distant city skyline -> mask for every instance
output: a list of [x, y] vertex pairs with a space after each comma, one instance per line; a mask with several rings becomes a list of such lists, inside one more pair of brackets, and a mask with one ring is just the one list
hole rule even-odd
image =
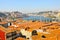
[[0, 0], [0, 11], [19, 11], [25, 13], [30, 13], [34, 12], [45, 11], [53, 10], [57, 11], [55, 10], [60, 10], [60, 0]]

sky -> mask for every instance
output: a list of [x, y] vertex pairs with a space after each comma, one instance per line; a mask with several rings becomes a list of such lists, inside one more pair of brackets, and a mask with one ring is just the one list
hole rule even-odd
[[54, 10], [60, 10], [60, 0], [0, 0], [0, 11], [19, 11], [25, 13], [37, 12], [41, 11]]

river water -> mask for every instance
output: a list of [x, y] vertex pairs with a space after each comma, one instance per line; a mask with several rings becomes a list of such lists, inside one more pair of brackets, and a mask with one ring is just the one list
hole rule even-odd
[[28, 16], [30, 17], [25, 17], [22, 19], [27, 20], [35, 20], [46, 21], [51, 21], [52, 19], [47, 17], [41, 16]]

